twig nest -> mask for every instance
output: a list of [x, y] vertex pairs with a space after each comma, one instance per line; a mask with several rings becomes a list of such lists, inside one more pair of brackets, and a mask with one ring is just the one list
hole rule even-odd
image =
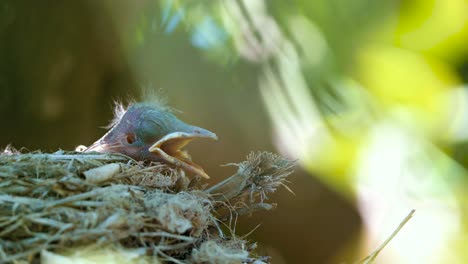
[[[208, 189], [198, 185], [196, 179], [190, 179], [181, 171], [162, 164], [137, 162], [122, 155], [108, 154], [61, 152], [46, 154], [37, 152], [24, 154], [8, 149], [0, 158], [0, 263], [38, 260], [42, 259], [44, 263], [67, 263], [65, 258], [77, 255], [82, 249], [95, 259], [110, 254], [121, 260], [133, 255], [127, 252], [136, 252], [143, 257], [147, 256], [163, 262], [182, 263], [264, 263], [268, 258], [256, 256], [253, 252], [254, 248], [250, 243], [223, 229], [234, 215], [250, 214], [258, 210], [271, 210], [275, 205], [266, 203], [267, 195], [285, 184], [286, 177], [291, 173], [293, 163], [274, 154], [261, 152], [250, 154], [246, 161], [237, 164], [239, 170], [234, 175]], [[100, 252], [89, 248], [104, 248], [113, 247], [113, 251]]]

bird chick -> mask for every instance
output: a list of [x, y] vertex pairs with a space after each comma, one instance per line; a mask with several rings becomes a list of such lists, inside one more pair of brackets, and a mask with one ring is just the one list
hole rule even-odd
[[198, 138], [209, 138], [217, 140], [217, 135], [205, 129], [187, 124], [180, 120], [166, 108], [156, 104], [142, 103], [136, 103], [129, 106], [126, 110], [119, 104], [116, 109], [114, 121], [110, 124], [110, 130], [101, 138], [86, 149], [85, 152], [95, 151], [105, 153], [121, 153], [130, 157], [136, 160], [141, 160], [162, 162], [206, 178], [209, 178], [205, 171], [198, 165], [192, 162], [190, 156], [183, 148], [192, 140]]

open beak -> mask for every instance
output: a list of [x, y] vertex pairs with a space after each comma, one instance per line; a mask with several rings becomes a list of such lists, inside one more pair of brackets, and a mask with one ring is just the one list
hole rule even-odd
[[191, 141], [197, 138], [210, 138], [216, 140], [219, 138], [215, 134], [207, 130], [195, 126], [191, 126], [183, 131], [179, 131], [168, 134], [149, 147], [148, 150], [174, 166], [179, 167], [187, 171], [203, 177], [209, 179], [209, 177], [203, 169], [198, 165], [192, 162], [189, 154], [182, 149]]

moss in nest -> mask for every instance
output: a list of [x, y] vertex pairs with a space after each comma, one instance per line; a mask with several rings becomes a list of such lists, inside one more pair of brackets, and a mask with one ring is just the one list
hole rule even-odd
[[189, 232], [192, 237], [199, 237], [202, 231], [206, 230], [211, 219], [209, 219], [212, 209], [211, 202], [206, 195], [197, 195], [198, 193], [179, 192], [175, 194], [165, 193], [160, 190], [156, 190], [146, 194], [145, 205], [148, 215], [158, 220], [162, 228], [172, 233], [183, 234]]

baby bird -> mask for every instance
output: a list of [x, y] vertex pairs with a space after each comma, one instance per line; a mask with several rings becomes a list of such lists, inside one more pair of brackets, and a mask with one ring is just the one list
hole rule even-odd
[[85, 152], [95, 151], [105, 153], [121, 153], [130, 157], [136, 160], [142, 160], [162, 162], [206, 178], [209, 178], [206, 172], [198, 165], [192, 162], [189, 154], [183, 148], [192, 140], [198, 138], [208, 138], [217, 140], [217, 135], [205, 129], [187, 124], [180, 120], [166, 108], [158, 104], [142, 103], [136, 103], [130, 105], [126, 110], [120, 105], [116, 106], [115, 116], [113, 121], [110, 125], [110, 130], [101, 138], [87, 148]]

